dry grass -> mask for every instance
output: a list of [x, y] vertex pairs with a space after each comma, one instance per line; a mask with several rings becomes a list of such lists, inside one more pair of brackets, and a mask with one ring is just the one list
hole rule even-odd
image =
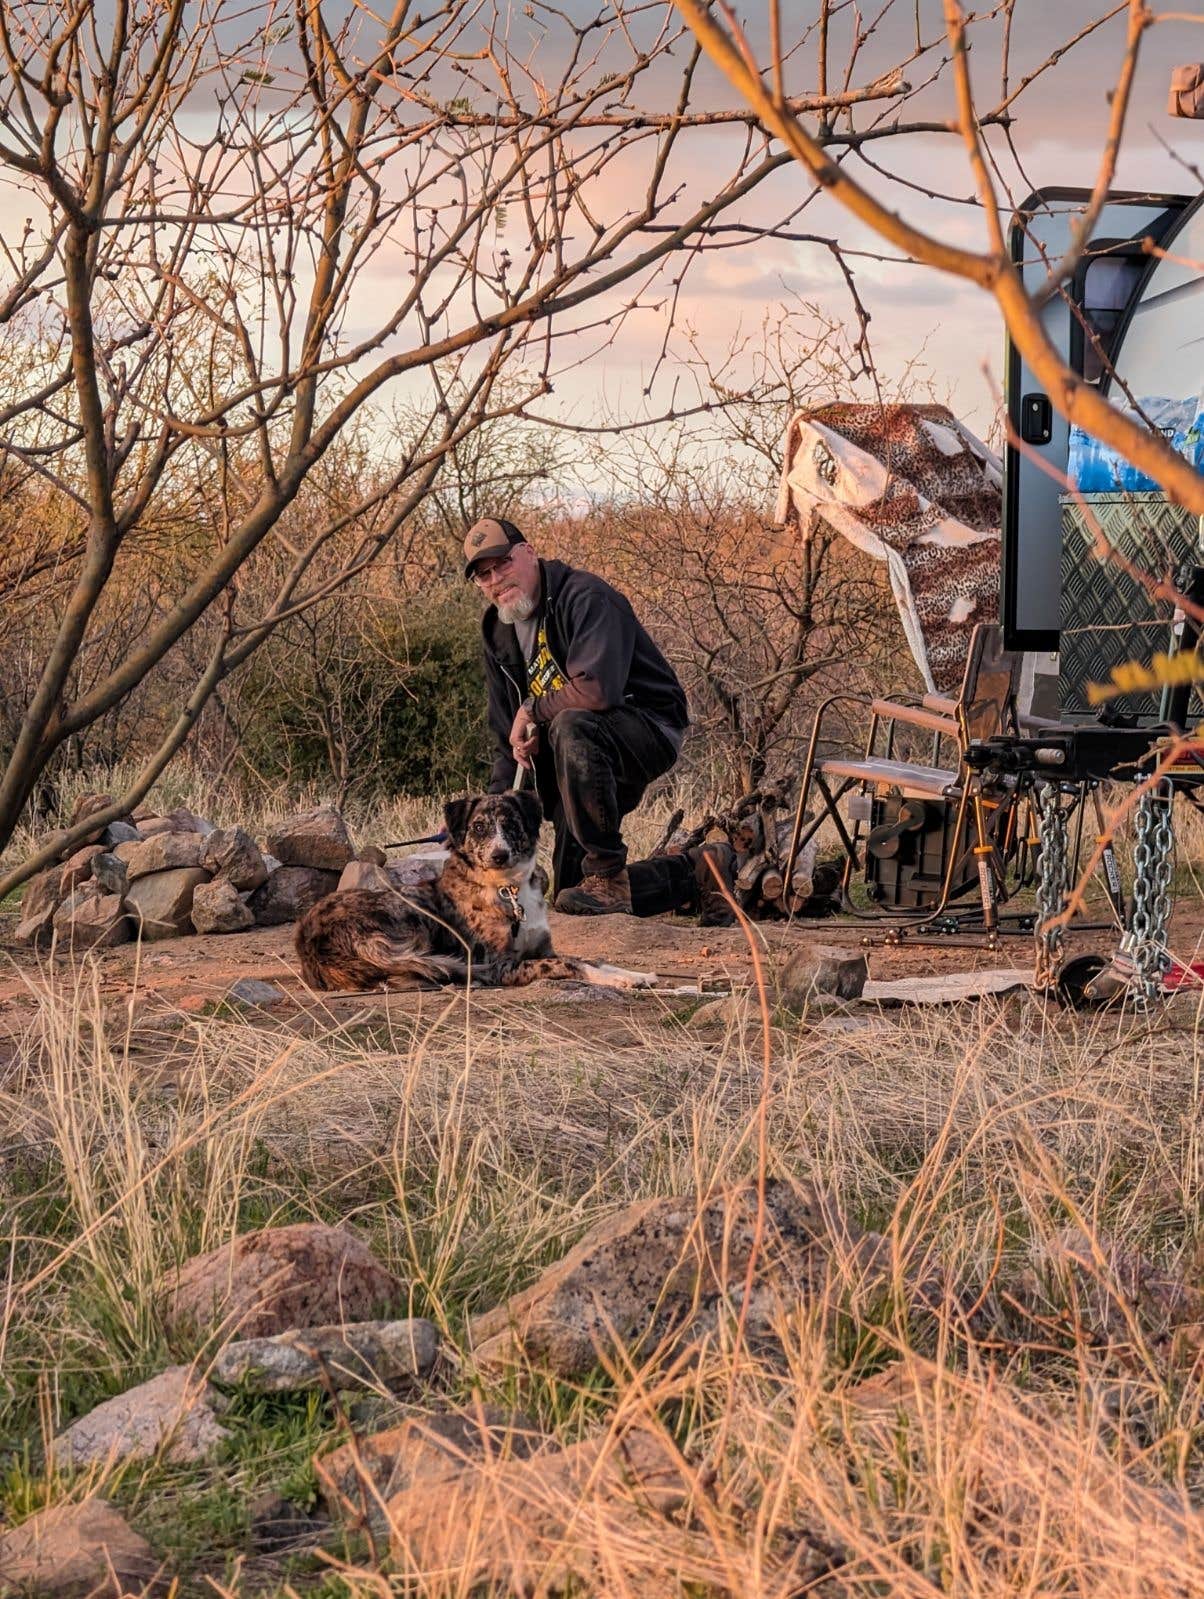
[[[598, 1219], [640, 1195], [703, 1195], [755, 1173], [760, 1132], [769, 1173], [820, 1182], [846, 1217], [890, 1237], [896, 1288], [917, 1275], [945, 1284], [936, 1313], [865, 1279], [863, 1261], [837, 1244], [826, 1288], [788, 1310], [776, 1360], [755, 1356], [727, 1323], [697, 1365], [603, 1372], [579, 1387], [532, 1377], [521, 1398], [562, 1441], [651, 1426], [680, 1457], [692, 1493], [669, 1520], [606, 1496], [599, 1481], [508, 1514], [517, 1545], [538, 1525], [564, 1529], [540, 1546], [544, 1575], [571, 1567], [576, 1590], [610, 1594], [1185, 1595], [1203, 1592], [1200, 1372], [1135, 1302], [1120, 1315], [1122, 1336], [1101, 1337], [1090, 1292], [1055, 1265], [1057, 1235], [1071, 1224], [1194, 1281], [1201, 1248], [1204, 1176], [1198, 1038], [1187, 1002], [1145, 1024], [1047, 1016], [1025, 1001], [888, 1017], [842, 1035], [804, 1021], [773, 1029], [766, 1094], [758, 1019], [701, 1034], [651, 1001], [632, 1010], [444, 1001], [310, 1030], [191, 1016], [152, 1036], [104, 1011], [87, 971], [34, 989], [35, 1015], [0, 1077], [3, 1310], [0, 1321], [0, 1504], [11, 1518], [97, 1486], [43, 1468], [40, 1440], [94, 1403], [194, 1351], [169, 1344], [154, 1283], [171, 1262], [250, 1226], [311, 1216], [353, 1222], [412, 1290], [412, 1311], [435, 1318], [452, 1353], [442, 1384], [457, 1399], [476, 1391], [465, 1322], [527, 1282]], [[340, 1574], [243, 1559], [246, 1499], [265, 1484], [312, 1492], [308, 1456], [340, 1433], [325, 1401], [248, 1412], [227, 1457], [208, 1468], [138, 1467], [105, 1484], [191, 1592], [242, 1595], [316, 1583], [331, 1592], [396, 1592], [362, 1543], [337, 1550]], [[414, 1578], [422, 1595], [468, 1595], [496, 1558], [497, 1528], [485, 1519], [448, 1568]], [[512, 1388], [481, 1379], [485, 1399], [510, 1401]], [[1092, 1274], [1108, 1281], [1103, 1243]]]

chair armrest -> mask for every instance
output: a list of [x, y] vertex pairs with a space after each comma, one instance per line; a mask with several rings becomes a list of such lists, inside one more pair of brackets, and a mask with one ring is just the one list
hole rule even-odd
[[924, 707], [903, 705], [892, 701], [872, 699], [870, 703], [871, 711], [879, 717], [921, 728], [954, 738], [958, 737], [958, 725], [952, 717], [940, 715]]
[[927, 694], [922, 697], [922, 703], [924, 707], [941, 715], [952, 718], [956, 716], [957, 706], [957, 700], [934, 694]]

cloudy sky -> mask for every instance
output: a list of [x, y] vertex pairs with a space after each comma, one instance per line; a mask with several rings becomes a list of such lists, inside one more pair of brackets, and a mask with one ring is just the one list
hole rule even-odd
[[[764, 226], [806, 203], [792, 224], [862, 253], [847, 258], [872, 316], [873, 351], [887, 388], [918, 360], [933, 392], [982, 433], [990, 427], [1002, 366], [1002, 332], [991, 301], [981, 292], [923, 268], [871, 259], [884, 248], [825, 197], [813, 195], [800, 167], [786, 166], [724, 220]], [[1039, 186], [1089, 186], [1095, 177], [1108, 117], [1108, 99], [1123, 55], [1125, 20], [1120, 14], [1074, 47], [1025, 91], [1014, 107], [1013, 149], [997, 131], [991, 135], [1005, 208]], [[674, 309], [677, 348], [690, 332], [714, 363], [741, 334], [752, 337], [783, 303], [815, 302], [830, 318], [851, 318], [848, 291], [823, 244], [764, 239], [741, 248], [704, 252], [693, 261]], [[1204, 122], [1173, 121], [1164, 112], [1171, 65], [1204, 58], [1204, 19], [1190, 14], [1201, 0], [1183, 0], [1184, 8], [1146, 34], [1117, 185], [1140, 190], [1195, 192], [1204, 180]], [[556, 354], [563, 369], [545, 409], [583, 421], [602, 410], [629, 419], [664, 407], [673, 370], [662, 369], [650, 400], [644, 394], [666, 339], [669, 298], [661, 287], [642, 296], [649, 308], [630, 316], [612, 343], [606, 330], [563, 341]], [[984, 215], [971, 200], [973, 184], [958, 135], [915, 134], [874, 143], [847, 157], [849, 170], [886, 203], [946, 239], [971, 248], [985, 241]], [[901, 62], [915, 91], [900, 108], [900, 117], [948, 122], [954, 108], [948, 73], [926, 88], [946, 51], [941, 0], [863, 0], [860, 16], [870, 34], [850, 74], [857, 87]], [[1097, 0], [1014, 0], [1010, 79], [1013, 88], [1101, 13]], [[674, 153], [673, 181], [682, 187], [678, 218], [711, 194], [739, 157], [741, 130], [696, 130]], [[347, 339], [359, 339], [396, 305], [408, 281], [405, 237], [374, 255], [362, 283], [363, 297], [344, 328]], [[538, 10], [518, 0], [496, 0], [515, 56], [534, 63], [528, 83], [556, 83], [559, 59]], [[787, 92], [803, 95], [815, 89], [814, 25], [820, 0], [784, 0], [785, 31], [805, 40], [786, 66]], [[990, 109], [1000, 94], [1002, 23], [989, 15], [973, 26], [971, 64], [980, 111]], [[682, 47], [639, 82], [636, 97], [641, 107], [670, 109], [686, 49]], [[0, 182], [0, 234], [14, 241], [39, 202], [10, 172]], [[854, 12], [853, 0], [833, 0], [831, 81], [840, 81]], [[637, 205], [641, 187], [625, 192], [620, 162], [605, 174], [603, 200], [611, 222]], [[702, 109], [733, 105], [733, 93], [713, 71], [701, 70], [691, 104]], [[471, 106], [490, 104], [488, 81], [470, 71], [443, 96], [465, 93]], [[212, 101], [180, 116], [198, 144], [211, 135]], [[742, 7], [754, 44], [762, 42], [766, 0], [750, 0]], [[653, 4], [630, 0], [638, 25], [654, 32], [665, 19]], [[560, 0], [559, 13], [579, 20], [598, 14], [597, 0]], [[281, 79], [265, 96], [279, 93], [289, 80], [287, 38], [269, 64]], [[627, 174], [639, 186], [653, 151], [643, 145]], [[379, 26], [366, 11], [352, 8], [360, 24], [377, 38]], [[866, 127], [872, 113], [863, 107], [856, 112], [858, 127]], [[917, 32], [927, 49], [911, 62]], [[501, 222], [491, 248], [507, 241]], [[429, 386], [429, 376], [417, 374], [412, 387]], [[485, 3], [463, 15], [484, 18]], [[588, 306], [582, 320], [597, 321], [596, 309]]]
[[[1002, 370], [1002, 328], [992, 303], [981, 291], [923, 268], [853, 259], [858, 286], [871, 311], [875, 355], [889, 381], [920, 356], [939, 396], [947, 393], [963, 418], [981, 431], [989, 427]], [[1022, 200], [1034, 187], [1092, 185], [1108, 124], [1109, 98], [1124, 53], [1125, 19], [1122, 14], [1067, 52], [1052, 70], [1036, 80], [1015, 105], [1014, 156], [998, 132], [991, 137], [1003, 179], [1003, 203]], [[770, 243], [702, 258], [687, 278], [677, 317], [698, 329], [707, 348], [719, 350], [738, 328], [757, 328], [767, 308], [795, 296], [814, 301], [836, 316], [848, 315], [849, 298], [823, 245]], [[1204, 58], [1204, 16], [1182, 14], [1149, 30], [1145, 37], [1116, 187], [1192, 194], [1201, 186], [1188, 168], [1204, 169], [1204, 124], [1168, 118], [1165, 110], [1171, 65]], [[974, 187], [959, 136], [915, 135], [871, 146], [868, 151], [882, 172], [852, 156], [849, 169], [877, 196], [947, 240], [971, 248], [985, 243], [984, 215], [969, 199]], [[1017, 0], [1012, 31], [1011, 82], [1013, 87], [1102, 11], [1090, 0]], [[634, 404], [661, 339], [655, 318], [649, 318], [607, 355], [605, 366], [568, 381], [564, 395], [583, 403], [600, 377], [613, 404]], [[891, 7], [858, 63], [854, 81], [863, 83], [908, 55], [917, 12], [910, 2]], [[999, 91], [1001, 30], [991, 22], [976, 28], [971, 61], [979, 109], [993, 105]], [[806, 210], [797, 225], [871, 251], [883, 248], [858, 224], [820, 195]], [[763, 220], [781, 210], [786, 198], [807, 193], [801, 169], [787, 169], [749, 206], [749, 215]], [[953, 106], [947, 77], [912, 103], [907, 115], [947, 119]], [[941, 0], [919, 0], [920, 31], [925, 41], [942, 39]], [[787, 82], [788, 91], [805, 92], [814, 87], [812, 56], [805, 55]], [[788, 21], [816, 14], [817, 0], [795, 0], [783, 9]], [[937, 51], [907, 69], [908, 80], [919, 85], [936, 64]], [[717, 103], [728, 91], [713, 80], [699, 90]], [[954, 198], [930, 200], [904, 184], [917, 184]], [[745, 7], [749, 18], [765, 9]]]

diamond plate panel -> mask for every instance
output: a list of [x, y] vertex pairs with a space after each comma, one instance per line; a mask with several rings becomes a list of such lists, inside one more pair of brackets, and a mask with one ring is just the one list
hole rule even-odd
[[[1142, 584], [1113, 560], [1100, 560], [1094, 551], [1096, 523], [1112, 548], [1141, 572], [1153, 576], [1171, 574], [1186, 560], [1199, 560], [1197, 517], [1155, 494], [1089, 495], [1062, 502], [1061, 623], [1059, 690], [1063, 716], [1096, 716], [1087, 699], [1087, 684], [1104, 681], [1113, 667], [1134, 660], [1148, 663], [1154, 653], [1170, 648], [1173, 606], [1152, 601]], [[1120, 695], [1112, 702], [1117, 709], [1154, 723], [1159, 715], [1158, 693]], [[1192, 710], [1198, 717], [1201, 704], [1193, 697]]]

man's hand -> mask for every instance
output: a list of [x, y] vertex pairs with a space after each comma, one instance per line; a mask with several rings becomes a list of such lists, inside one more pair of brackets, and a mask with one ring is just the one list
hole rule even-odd
[[539, 745], [539, 734], [529, 706], [524, 703], [520, 707], [512, 725], [509, 736], [509, 744], [515, 759], [520, 767], [530, 770]]

